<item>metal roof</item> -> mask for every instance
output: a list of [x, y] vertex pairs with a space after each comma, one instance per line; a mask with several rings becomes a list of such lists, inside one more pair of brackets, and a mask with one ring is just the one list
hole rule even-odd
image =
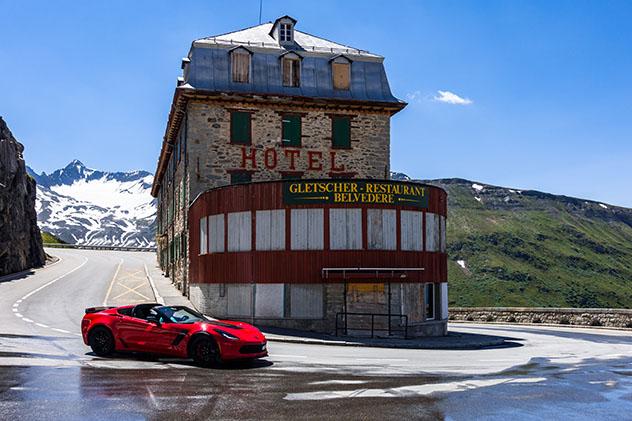
[[[269, 35], [274, 24], [270, 22], [237, 31], [195, 40], [193, 44], [195, 47], [212, 46], [228, 46], [242, 45], [277, 50], [284, 49], [275, 38]], [[360, 49], [341, 44], [294, 29], [294, 44], [293, 49], [315, 52], [344, 54], [377, 59], [383, 59], [383, 57]]]

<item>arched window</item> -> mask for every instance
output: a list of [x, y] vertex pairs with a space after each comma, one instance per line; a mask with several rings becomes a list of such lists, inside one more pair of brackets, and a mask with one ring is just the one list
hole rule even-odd
[[300, 87], [300, 78], [301, 58], [298, 54], [291, 52], [281, 55], [283, 86], [292, 87]]

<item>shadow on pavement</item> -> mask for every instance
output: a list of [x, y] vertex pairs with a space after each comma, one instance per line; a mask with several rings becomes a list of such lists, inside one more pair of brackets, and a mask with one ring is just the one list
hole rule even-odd
[[321, 345], [359, 346], [390, 348], [417, 349], [457, 350], [478, 349], [489, 349], [510, 348], [524, 346], [519, 342], [523, 339], [506, 336], [455, 332], [448, 332], [448, 335], [440, 337], [427, 337], [406, 339], [395, 337], [378, 337], [374, 338], [350, 336], [337, 336], [318, 333], [268, 327], [259, 327], [268, 336], [268, 340], [272, 341]]
[[[152, 362], [168, 364], [169, 363], [194, 367], [204, 369], [195, 364], [192, 359], [184, 359], [168, 357], [152, 354], [136, 352], [117, 352], [107, 357], [99, 357], [93, 352], [88, 352], [84, 354], [91, 357], [95, 360], [104, 361], [114, 361], [118, 360]], [[241, 360], [224, 362], [220, 365], [208, 368], [218, 370], [245, 370], [254, 369], [272, 366], [273, 363], [264, 359], [255, 359], [253, 360]]]

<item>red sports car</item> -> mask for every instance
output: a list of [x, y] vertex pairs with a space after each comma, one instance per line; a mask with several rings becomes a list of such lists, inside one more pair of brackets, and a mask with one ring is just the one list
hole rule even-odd
[[266, 338], [257, 328], [246, 323], [213, 319], [187, 307], [181, 306], [165, 306], [155, 303], [116, 307], [96, 307], [86, 309], [81, 326], [84, 343], [90, 346], [97, 356], [106, 356], [116, 351], [146, 352], [181, 358], [191, 358], [197, 363], [203, 366], [208, 366], [230, 360], [253, 359], [267, 356]]

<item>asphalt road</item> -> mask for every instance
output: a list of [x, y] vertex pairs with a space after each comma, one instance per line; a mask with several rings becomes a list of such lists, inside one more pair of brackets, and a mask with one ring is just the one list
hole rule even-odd
[[450, 331], [508, 336], [517, 346], [478, 350], [408, 350], [310, 345], [270, 342], [270, 357], [253, 364], [235, 364], [216, 369], [199, 369], [188, 362], [131, 355], [102, 359], [92, 355], [79, 336], [80, 321], [86, 306], [153, 300], [152, 292], [143, 282], [144, 267], [155, 265], [155, 257], [150, 253], [56, 250], [48, 252], [62, 258], [58, 263], [17, 279], [0, 281], [0, 419], [307, 419], [571, 419], [632, 419], [632, 339], [628, 332], [616, 330], [477, 325], [450, 325]]

